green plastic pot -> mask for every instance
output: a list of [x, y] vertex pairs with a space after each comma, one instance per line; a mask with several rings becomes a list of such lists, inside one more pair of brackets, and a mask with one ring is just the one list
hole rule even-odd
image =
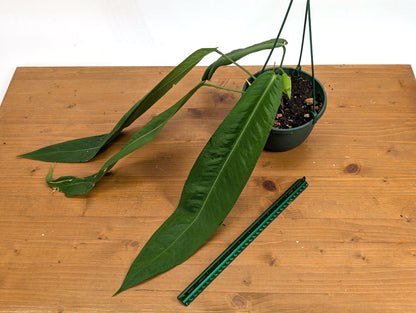
[[[327, 96], [322, 84], [315, 78], [315, 92], [318, 102], [322, 102], [322, 107], [319, 113], [315, 117], [308, 122], [300, 126], [289, 129], [280, 129], [272, 128], [264, 149], [268, 151], [282, 152], [290, 150], [298, 146], [304, 142], [311, 132], [315, 124], [322, 116], [327, 106]], [[306, 72], [292, 68], [283, 67], [283, 70], [290, 76], [294, 76], [299, 75], [307, 80], [312, 81], [312, 76]], [[243, 87], [244, 92], [249, 86], [247, 81]], [[255, 78], [263, 72], [261, 71], [254, 74]], [[251, 83], [253, 80], [252, 76], [247, 80]], [[264, 71], [273, 70], [273, 68], [270, 68]]]

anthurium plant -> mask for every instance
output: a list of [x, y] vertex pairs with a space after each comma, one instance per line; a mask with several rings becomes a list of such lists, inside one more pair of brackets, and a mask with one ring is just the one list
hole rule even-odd
[[[272, 39], [224, 54], [216, 48], [203, 48], [194, 52], [177, 66], [152, 89], [126, 112], [110, 132], [51, 145], [19, 156], [41, 161], [73, 163], [90, 161], [106, 147], [113, 143], [121, 132], [155, 104], [206, 56], [211, 53], [219, 53], [219, 58], [207, 68], [202, 77], [179, 101], [151, 120], [135, 133], [122, 148], [102, 165], [97, 172], [87, 177], [65, 176], [53, 179], [52, 168], [45, 178], [49, 186], [70, 196], [82, 195], [91, 190], [116, 164], [120, 159], [132, 153], [155, 138], [172, 116], [179, 111], [198, 89], [205, 87], [213, 87], [241, 93], [241, 97], [208, 141], [195, 162], [186, 181], [177, 207], [170, 217], [160, 226], [147, 242], [133, 262], [121, 286], [115, 294], [119, 293], [169, 269], [183, 262], [201, 247], [221, 224], [236, 202], [248, 180], [264, 147], [280, 104], [283, 91], [290, 97], [291, 89], [291, 81], [282, 68], [287, 41], [279, 38], [282, 27], [276, 39]], [[255, 77], [236, 62], [251, 53], [268, 49], [270, 53], [263, 70], [273, 51], [277, 46], [283, 49], [282, 61], [280, 65]], [[214, 85], [209, 83], [217, 68], [234, 64], [243, 70], [254, 80], [246, 91], [236, 90]]]
[[[244, 92], [213, 85], [208, 82], [218, 67], [235, 63], [241, 58], [251, 53], [276, 47], [284, 47], [288, 43], [283, 39], [273, 39], [225, 54], [214, 48], [205, 48], [195, 51], [176, 67], [126, 113], [109, 133], [72, 140], [45, 147], [20, 156], [36, 160], [69, 163], [90, 161], [104, 148], [116, 140], [118, 135], [160, 99], [209, 53], [216, 52], [222, 56], [204, 71], [202, 79], [175, 104], [151, 120], [135, 133], [121, 149], [102, 165], [98, 172], [86, 177], [66, 176], [53, 179], [51, 168], [46, 178], [49, 186], [70, 196], [82, 195], [91, 190], [120, 159], [135, 151], [155, 138], [172, 116], [179, 111], [198, 89], [204, 86], [220, 88], [242, 93], [242, 96], [211, 137], [195, 162], [185, 183], [179, 203], [175, 211], [157, 230], [143, 248], [131, 266], [117, 294], [181, 263], [191, 256], [215, 231], [233, 207], [250, 176], [263, 149], [275, 118], [283, 91], [290, 95], [290, 79], [281, 68], [266, 72], [256, 78], [249, 88]], [[251, 76], [245, 69], [238, 65]]]

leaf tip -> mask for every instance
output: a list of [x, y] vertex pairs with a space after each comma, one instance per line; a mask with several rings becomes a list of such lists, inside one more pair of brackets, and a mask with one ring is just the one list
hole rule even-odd
[[32, 153], [33, 152], [30, 152], [22, 154], [15, 156], [18, 158], [22, 158], [34, 159], [36, 158], [33, 158]]
[[133, 286], [126, 286], [126, 285], [125, 281], [124, 281], [118, 290], [114, 293], [112, 297], [114, 297], [126, 290], [131, 287]]

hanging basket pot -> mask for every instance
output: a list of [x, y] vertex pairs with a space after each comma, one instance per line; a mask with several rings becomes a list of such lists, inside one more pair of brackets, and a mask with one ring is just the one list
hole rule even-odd
[[[304, 142], [311, 132], [315, 124], [323, 114], [326, 108], [327, 102], [327, 96], [322, 84], [315, 78], [315, 91], [317, 107], [316, 112], [311, 112], [309, 121], [299, 126], [291, 128], [272, 128], [264, 149], [270, 151], [281, 152], [290, 150], [298, 146]], [[299, 69], [283, 67], [283, 69], [287, 75], [291, 76], [292, 78], [298, 76], [310, 82], [313, 80], [312, 75]], [[249, 86], [249, 85], [254, 79], [250, 77], [243, 87], [244, 92]], [[254, 74], [255, 78], [263, 72], [261, 71]], [[292, 93], [292, 97], [296, 96], [298, 95]], [[273, 70], [273, 67], [265, 70]]]

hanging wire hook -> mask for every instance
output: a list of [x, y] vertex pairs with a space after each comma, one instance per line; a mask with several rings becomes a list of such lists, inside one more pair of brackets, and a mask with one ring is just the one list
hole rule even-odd
[[[310, 4], [310, 0], [306, 0], [306, 8], [305, 13], [303, 30], [301, 47], [298, 65], [297, 64], [296, 70], [299, 72], [301, 68], [301, 61], [303, 52], [304, 42], [306, 30], [306, 25], [308, 22], [309, 37], [310, 47], [311, 61], [312, 77], [313, 99], [313, 108], [312, 112], [314, 125], [318, 119], [318, 115], [316, 111], [316, 93], [315, 82], [314, 67], [313, 56], [312, 33], [311, 21]], [[270, 52], [262, 69], [264, 71], [277, 43], [286, 21], [292, 5], [293, 0], [290, 1], [290, 2], [284, 18], [281, 26], [272, 48]]]
[[318, 115], [316, 111], [316, 92], [315, 83], [314, 66], [313, 55], [312, 34], [311, 21], [310, 4], [310, 0], [307, 0], [306, 5], [305, 15], [304, 22], [302, 40], [300, 54], [298, 64], [296, 68], [298, 72], [298, 74], [301, 69], [301, 61], [303, 52], [304, 42], [306, 30], [306, 26], [308, 23], [309, 37], [310, 46], [311, 62], [312, 79], [313, 99], [313, 108], [312, 112], [313, 120], [314, 125], [316, 123], [318, 119]]
[[296, 69], [298, 72], [298, 74], [301, 69], [301, 61], [303, 53], [304, 42], [306, 30], [307, 21], [308, 17], [308, 11], [306, 7], [305, 12], [304, 21], [303, 30], [301, 46], [299, 60]]
[[270, 52], [262, 69], [262, 73], [265, 69], [265, 68], [267, 65], [277, 43], [279, 38], [282, 31], [287, 18], [293, 2], [293, 0], [290, 1], [290, 2], [287, 10], [283, 21], [279, 31], [272, 48]]
[[313, 96], [313, 113], [312, 111], [313, 117], [314, 115], [313, 121], [314, 125], [316, 123], [318, 119], [316, 109], [316, 91], [315, 84], [314, 65], [313, 56], [312, 37], [311, 19], [310, 4], [310, 0], [307, 0], [307, 10], [309, 26], [310, 47], [311, 59], [312, 76]]

